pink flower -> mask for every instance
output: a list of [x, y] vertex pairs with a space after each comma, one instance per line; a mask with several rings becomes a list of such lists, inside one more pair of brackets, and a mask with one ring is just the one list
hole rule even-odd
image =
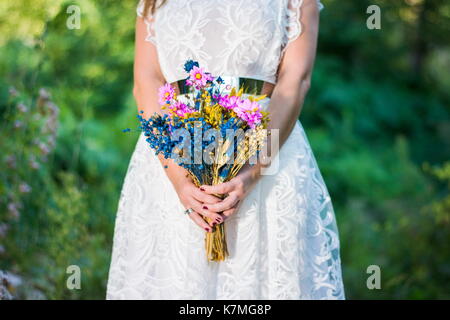
[[168, 83], [165, 84], [165, 85], [159, 88], [159, 103], [160, 105], [164, 105], [171, 101], [174, 98], [175, 92], [174, 88]]
[[205, 72], [204, 69], [196, 66], [193, 66], [192, 70], [189, 72], [190, 78], [186, 81], [188, 85], [194, 86], [198, 89], [199, 89], [206, 86], [207, 82], [207, 81], [211, 81], [214, 79], [213, 78], [210, 73]]
[[194, 112], [196, 110], [191, 109], [189, 106], [182, 102], [178, 101], [176, 101], [176, 102], [170, 105], [169, 108], [174, 114], [180, 117], [184, 116], [185, 114]]
[[257, 102], [247, 99], [237, 101], [237, 105], [233, 109], [234, 112], [252, 128], [255, 128], [256, 124], [260, 123], [262, 116], [260, 106]]
[[230, 110], [234, 109], [237, 105], [238, 101], [242, 100], [237, 96], [231, 96], [231, 97], [227, 95], [224, 96], [219, 96], [218, 99], [219, 100], [218, 103], [225, 108]]

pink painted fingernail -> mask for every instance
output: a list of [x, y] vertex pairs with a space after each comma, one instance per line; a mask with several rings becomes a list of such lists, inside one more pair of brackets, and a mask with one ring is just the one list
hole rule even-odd
[[206, 210], [209, 208], [206, 206], [201, 207]]
[[213, 222], [212, 224], [213, 228], [217, 223], [218, 222]]
[[203, 228], [208, 232], [210, 232], [210, 229], [208, 228]]
[[200, 188], [201, 191], [205, 191], [205, 189], [204, 188]]

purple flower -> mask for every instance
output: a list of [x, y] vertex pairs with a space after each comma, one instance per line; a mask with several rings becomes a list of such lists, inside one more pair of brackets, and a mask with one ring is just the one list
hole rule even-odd
[[40, 165], [36, 160], [34, 157], [35, 156], [32, 156], [29, 161], [29, 164], [31, 168], [35, 170], [39, 169]]
[[174, 103], [169, 106], [169, 110], [170, 109], [172, 113], [180, 117], [183, 117], [185, 114], [194, 112], [196, 110], [191, 109], [189, 106], [184, 103], [179, 101], [175, 101]]
[[230, 110], [234, 109], [237, 105], [238, 101], [242, 100], [237, 96], [232, 96], [230, 97], [229, 95], [221, 96], [220, 95], [215, 97], [218, 99], [218, 103], [225, 108], [229, 110]]
[[237, 116], [243, 120], [253, 129], [256, 125], [261, 122], [262, 116], [260, 105], [256, 102], [248, 99], [243, 99], [239, 96], [234, 96], [225, 95], [223, 96], [219, 95], [215, 96], [215, 97], [220, 105], [229, 110], [233, 110], [237, 115]]
[[255, 128], [256, 124], [260, 123], [262, 116], [260, 106], [257, 102], [249, 100], [250, 99], [243, 99], [245, 100], [240, 100], [238, 101], [236, 107], [232, 109], [238, 116], [240, 118], [246, 122], [251, 128]]
[[40, 142], [39, 141], [38, 146], [41, 152], [44, 156], [50, 153], [50, 149], [47, 144], [43, 143], [44, 142]]
[[0, 223], [0, 238], [4, 238], [6, 236], [8, 229], [8, 225], [6, 223], [2, 223], [1, 225]]
[[8, 209], [8, 211], [11, 217], [15, 219], [19, 219], [20, 215], [19, 208], [21, 208], [21, 205], [13, 202], [11, 203], [9, 203], [7, 207]]
[[12, 85], [9, 89], [9, 94], [13, 97], [14, 97], [18, 96], [18, 92], [15, 87], [12, 87]]
[[59, 113], [59, 109], [57, 105], [54, 103], [50, 101], [49, 102], [48, 101], [46, 105], [47, 109], [51, 112], [49, 113], [55, 117], [57, 117]]
[[20, 112], [25, 113], [29, 110], [28, 109], [26, 105], [22, 103], [19, 103], [17, 106], [17, 108]]
[[46, 89], [42, 88], [39, 90], [39, 94], [40, 98], [45, 99], [43, 100], [48, 100], [50, 98], [50, 94], [49, 93]]
[[16, 157], [13, 155], [8, 155], [6, 158], [6, 162], [8, 166], [8, 167], [12, 168], [16, 168]]
[[14, 123], [14, 128], [18, 129], [22, 127], [23, 127], [23, 125], [22, 121], [18, 120], [17, 119]]
[[19, 191], [22, 193], [27, 193], [31, 192], [32, 188], [26, 183], [22, 182], [19, 186]]

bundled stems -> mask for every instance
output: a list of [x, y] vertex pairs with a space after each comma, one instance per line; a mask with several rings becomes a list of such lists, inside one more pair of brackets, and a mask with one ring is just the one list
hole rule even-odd
[[212, 232], [206, 233], [205, 242], [207, 261], [224, 261], [227, 256], [228, 258], [228, 252], [226, 238], [225, 228], [225, 224], [221, 223], [213, 227]]

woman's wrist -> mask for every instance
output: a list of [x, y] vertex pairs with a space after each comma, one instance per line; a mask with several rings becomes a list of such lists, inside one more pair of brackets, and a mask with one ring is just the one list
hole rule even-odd
[[177, 164], [171, 159], [165, 159], [162, 155], [158, 155], [158, 156], [167, 176], [171, 182], [177, 192], [180, 190], [183, 185], [187, 183], [191, 183], [191, 179], [188, 175], [187, 170]]
[[261, 175], [261, 168], [259, 164], [250, 165], [247, 162], [241, 170], [240, 174], [237, 175], [242, 175], [242, 177], [246, 182], [246, 184], [250, 187], [255, 184], [260, 179]]

